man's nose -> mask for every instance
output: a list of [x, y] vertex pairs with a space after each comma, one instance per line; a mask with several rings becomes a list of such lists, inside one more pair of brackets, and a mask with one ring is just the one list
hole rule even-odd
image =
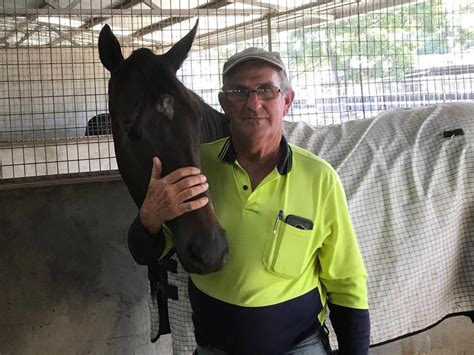
[[261, 100], [258, 96], [258, 95], [256, 91], [252, 91], [250, 92], [249, 92], [247, 100], [247, 106], [249, 109], [256, 110], [261, 107]]

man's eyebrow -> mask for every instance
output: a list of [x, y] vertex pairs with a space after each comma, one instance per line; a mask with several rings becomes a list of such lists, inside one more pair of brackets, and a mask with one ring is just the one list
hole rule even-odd
[[227, 86], [229, 87], [228, 88], [232, 90], [239, 89], [248, 89], [248, 88], [242, 85], [236, 84], [231, 84]]

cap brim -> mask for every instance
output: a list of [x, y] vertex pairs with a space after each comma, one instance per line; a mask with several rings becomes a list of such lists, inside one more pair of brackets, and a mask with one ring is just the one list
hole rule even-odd
[[223, 75], [227, 74], [230, 71], [238, 65], [244, 62], [251, 60], [255, 60], [260, 61], [271, 64], [272, 65], [284, 71], [285, 71], [284, 65], [283, 67], [281, 63], [280, 63], [271, 59], [255, 55], [255, 56], [250, 55], [243, 58], [241, 58], [237, 60], [233, 63], [225, 68], [223, 71]]

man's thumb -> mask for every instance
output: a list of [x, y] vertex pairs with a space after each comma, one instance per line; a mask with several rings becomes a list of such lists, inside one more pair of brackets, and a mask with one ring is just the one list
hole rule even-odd
[[157, 179], [161, 178], [162, 170], [162, 166], [161, 162], [159, 158], [155, 156], [153, 159], [153, 165], [151, 175], [151, 179]]

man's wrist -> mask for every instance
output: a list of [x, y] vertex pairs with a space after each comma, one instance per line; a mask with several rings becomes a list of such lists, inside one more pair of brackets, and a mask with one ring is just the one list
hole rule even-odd
[[149, 223], [146, 218], [144, 219], [141, 214], [139, 212], [138, 219], [143, 228], [149, 236], [153, 238], [159, 236], [162, 232], [163, 228], [162, 227], [162, 223], [157, 223], [155, 220], [153, 223]]

